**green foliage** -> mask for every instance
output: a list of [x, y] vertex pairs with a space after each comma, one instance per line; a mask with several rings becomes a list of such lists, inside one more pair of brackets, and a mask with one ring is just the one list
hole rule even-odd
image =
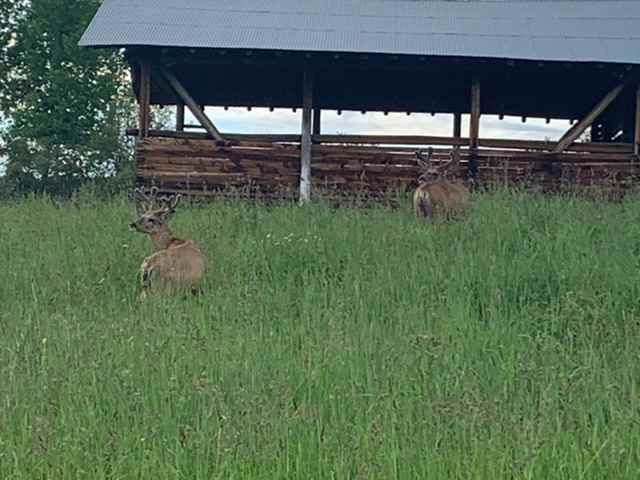
[[0, 109], [8, 121], [3, 135], [7, 158], [7, 174], [16, 192], [40, 191], [67, 194], [94, 178], [112, 175], [122, 170], [131, 159], [131, 145], [123, 135], [124, 128], [132, 119], [133, 109], [127, 72], [120, 52], [90, 50], [77, 47], [78, 40], [101, 2], [94, 0], [32, 0], [28, 2], [4, 2], [0, 8], [0, 17], [5, 19], [0, 25]]
[[197, 239], [209, 259], [204, 296], [137, 302], [137, 267], [150, 251], [149, 240], [126, 229], [134, 214], [132, 206], [120, 199], [102, 203], [85, 194], [75, 202], [60, 204], [40, 198], [0, 206], [0, 262], [3, 266], [0, 319], [0, 478], [309, 479], [637, 479], [640, 468], [640, 361], [640, 248], [640, 203], [604, 204], [568, 198], [500, 194], [483, 196], [471, 217], [449, 225], [419, 225], [408, 211], [328, 209], [320, 206], [260, 208], [234, 202], [181, 210], [172, 225], [178, 235]]

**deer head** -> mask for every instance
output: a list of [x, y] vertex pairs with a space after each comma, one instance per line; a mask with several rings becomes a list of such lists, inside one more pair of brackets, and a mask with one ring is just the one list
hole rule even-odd
[[167, 223], [175, 212], [181, 198], [180, 194], [157, 198], [158, 189], [153, 186], [149, 194], [145, 193], [142, 189], [135, 189], [134, 198], [138, 219], [129, 225], [139, 232], [147, 234], [152, 236], [166, 229]]
[[446, 164], [436, 167], [432, 166], [432, 162], [433, 148], [429, 147], [426, 158], [421, 152], [416, 152], [417, 162], [420, 169], [420, 175], [418, 179], [419, 183], [424, 183], [431, 179], [445, 177], [453, 173], [459, 164], [460, 160], [459, 151], [454, 151], [450, 152], [450, 159]]

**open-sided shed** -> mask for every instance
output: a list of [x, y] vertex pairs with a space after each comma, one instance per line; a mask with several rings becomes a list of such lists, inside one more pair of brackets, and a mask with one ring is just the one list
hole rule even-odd
[[[478, 180], [531, 178], [554, 183], [560, 178], [597, 183], [604, 179], [631, 180], [636, 172], [636, 159], [640, 149], [640, 2], [626, 0], [504, 1], [372, 0], [190, 0], [105, 0], [80, 42], [87, 47], [125, 48], [140, 106], [140, 123], [136, 131], [140, 181], [161, 183], [168, 189], [214, 191], [225, 185], [257, 185], [265, 188], [300, 183], [302, 199], [309, 198], [312, 182], [345, 190], [365, 188], [374, 191], [414, 185], [417, 175], [413, 149], [426, 145], [443, 145], [442, 156], [454, 149]], [[322, 109], [367, 111], [451, 113], [454, 119], [452, 137], [414, 136], [337, 136], [321, 134]], [[235, 106], [303, 109], [301, 135], [285, 136], [219, 133], [203, 106]], [[481, 114], [578, 120], [558, 142], [486, 139], [480, 135]], [[150, 104], [177, 106], [176, 131], [149, 131]], [[184, 105], [196, 116], [206, 134], [184, 132]], [[461, 114], [470, 114], [469, 133], [462, 137]], [[591, 143], [575, 142], [591, 126]]]

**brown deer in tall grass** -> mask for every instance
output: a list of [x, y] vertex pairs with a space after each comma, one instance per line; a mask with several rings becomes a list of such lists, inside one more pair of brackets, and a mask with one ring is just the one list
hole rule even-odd
[[434, 169], [431, 164], [433, 149], [429, 148], [426, 158], [421, 152], [416, 152], [417, 162], [421, 172], [418, 179], [419, 184], [414, 193], [413, 200], [414, 211], [419, 219], [425, 219], [442, 218], [449, 219], [466, 210], [471, 205], [471, 193], [465, 184], [454, 176], [455, 169], [459, 166], [459, 152], [452, 151], [450, 160], [443, 166]]
[[130, 225], [134, 229], [149, 236], [154, 248], [154, 253], [145, 259], [141, 265], [140, 278], [142, 289], [142, 298], [146, 297], [148, 292], [157, 290], [166, 293], [182, 290], [190, 290], [194, 293], [199, 292], [199, 284], [205, 271], [205, 259], [198, 246], [193, 240], [183, 240], [176, 238], [168, 227], [168, 222], [175, 213], [180, 200], [180, 195], [175, 195], [157, 198], [158, 189], [153, 187], [149, 195], [141, 189], [136, 189], [134, 197], [138, 219]]

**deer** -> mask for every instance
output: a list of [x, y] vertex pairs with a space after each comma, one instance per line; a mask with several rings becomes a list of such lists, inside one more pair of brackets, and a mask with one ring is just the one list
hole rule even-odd
[[141, 299], [145, 299], [150, 291], [159, 291], [167, 293], [190, 290], [194, 295], [200, 292], [199, 286], [205, 270], [205, 259], [198, 245], [192, 240], [183, 240], [174, 236], [167, 224], [175, 213], [181, 198], [179, 194], [157, 198], [158, 188], [153, 186], [149, 195], [137, 187], [134, 193], [134, 198], [138, 219], [130, 224], [131, 228], [141, 233], [148, 235], [153, 245], [154, 253], [145, 258], [140, 268], [140, 284], [142, 288]]
[[420, 152], [416, 152], [417, 162], [421, 172], [418, 180], [419, 184], [413, 195], [413, 205], [415, 213], [418, 219], [426, 220], [441, 217], [449, 219], [466, 210], [471, 205], [471, 194], [469, 189], [461, 180], [454, 178], [452, 174], [459, 164], [459, 152], [455, 151], [451, 152], [449, 161], [441, 167], [437, 168], [432, 167], [431, 162], [434, 149], [430, 148], [426, 157]]

